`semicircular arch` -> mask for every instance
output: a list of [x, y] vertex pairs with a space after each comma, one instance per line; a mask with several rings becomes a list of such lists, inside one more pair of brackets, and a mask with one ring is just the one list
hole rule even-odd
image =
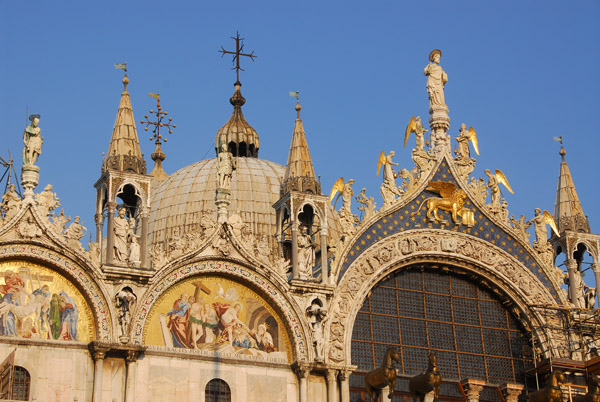
[[543, 342], [558, 343], [562, 341], [538, 329], [543, 327], [544, 318], [538, 313], [530, 309], [530, 304], [553, 305], [557, 302], [534, 274], [520, 264], [517, 259], [497, 247], [478, 238], [459, 233], [437, 230], [416, 230], [387, 238], [373, 245], [350, 265], [339, 282], [337, 292], [330, 304], [332, 315], [327, 333], [326, 343], [329, 347], [328, 357], [333, 363], [351, 362], [350, 347], [355, 320], [359, 310], [370, 291], [383, 279], [394, 272], [418, 263], [426, 263], [440, 266], [445, 265], [468, 275], [475, 277], [493, 293], [500, 294], [512, 303], [517, 312], [522, 312], [522, 324], [530, 331], [535, 331], [536, 338]]
[[0, 262], [5, 261], [28, 261], [39, 264], [49, 270], [54, 271], [65, 278], [69, 282], [79, 291], [89, 307], [93, 316], [95, 331], [94, 335], [96, 340], [107, 341], [112, 341], [113, 316], [109, 302], [110, 298], [105, 291], [96, 281], [90, 272], [72, 260], [50, 249], [30, 244], [13, 244], [11, 245], [0, 246]]
[[[219, 292], [223, 292], [218, 300], [228, 300], [226, 285], [221, 290], [213, 278], [217, 277], [227, 281], [234, 282], [242, 288], [246, 288], [266, 301], [260, 307], [271, 308], [282, 322], [282, 328], [285, 332], [291, 346], [291, 356], [293, 360], [300, 361], [307, 360], [309, 352], [307, 345], [307, 331], [298, 313], [299, 309], [294, 302], [288, 299], [278, 285], [257, 272], [238, 263], [218, 260], [202, 260], [173, 268], [163, 274], [148, 291], [138, 305], [134, 314], [132, 343], [140, 345], [144, 343], [144, 332], [154, 317], [157, 305], [162, 295], [174, 290], [176, 286], [184, 284], [191, 279], [196, 278], [201, 281], [202, 277], [210, 279], [207, 286], [215, 289]], [[232, 292], [230, 302], [231, 306], [235, 306], [236, 302]], [[246, 318], [250, 319], [251, 314]]]

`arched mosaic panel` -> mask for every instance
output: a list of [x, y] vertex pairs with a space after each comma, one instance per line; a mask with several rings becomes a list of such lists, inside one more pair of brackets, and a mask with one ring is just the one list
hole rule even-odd
[[292, 358], [292, 349], [282, 320], [271, 306], [260, 296], [252, 290], [235, 281], [214, 275], [201, 275], [188, 278], [174, 285], [164, 292], [153, 305], [148, 315], [143, 333], [143, 344], [148, 345], [163, 346], [176, 348], [193, 349], [209, 353], [217, 352], [221, 355], [225, 354], [251, 356], [284, 362], [290, 362]]
[[66, 278], [53, 270], [32, 262], [17, 260], [0, 261], [0, 335], [32, 339], [88, 342], [94, 339], [95, 330], [94, 319], [92, 312], [80, 291]]
[[[525, 368], [532, 359], [531, 350], [525, 333], [520, 324], [498, 299], [487, 290], [465, 277], [438, 270], [429, 270], [427, 264], [418, 264], [404, 270], [394, 272], [375, 286], [368, 295], [357, 315], [352, 334], [352, 364], [359, 366], [351, 378], [352, 391], [359, 394], [364, 385], [364, 374], [381, 365], [386, 349], [392, 346], [398, 350], [402, 361], [397, 366], [399, 373], [412, 376], [427, 369], [427, 355], [430, 350], [438, 355], [439, 368], [444, 380], [478, 379], [495, 384], [512, 383], [525, 384]], [[407, 381], [398, 381], [396, 391], [408, 392]]]

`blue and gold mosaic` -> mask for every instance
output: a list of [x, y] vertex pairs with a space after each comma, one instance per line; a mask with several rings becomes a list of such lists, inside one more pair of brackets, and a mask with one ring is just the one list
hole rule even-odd
[[[355, 241], [343, 262], [338, 278], [340, 280], [352, 262], [368, 248], [387, 237], [400, 232], [422, 228], [438, 229], [468, 234], [488, 242], [502, 249], [514, 257], [525, 266], [550, 290], [554, 297], [558, 300], [558, 296], [542, 269], [535, 261], [534, 257], [510, 234], [487, 217], [468, 198], [465, 202], [464, 206], [475, 212], [475, 225], [470, 228], [465, 225], [455, 225], [449, 213], [441, 210], [437, 212], [448, 224], [432, 222], [426, 216], [427, 210], [425, 206], [415, 214], [422, 202], [429, 197], [440, 197], [437, 193], [425, 190], [421, 194], [401, 209], [391, 212], [374, 223]], [[439, 165], [434, 177], [430, 181], [452, 182], [460, 186], [449, 169], [445, 160]]]

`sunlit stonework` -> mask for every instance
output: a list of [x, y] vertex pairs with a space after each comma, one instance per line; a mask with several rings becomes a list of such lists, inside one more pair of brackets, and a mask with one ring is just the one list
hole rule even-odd
[[[242, 38], [235, 36], [236, 52], [222, 49], [222, 54], [233, 55], [238, 77], [231, 98], [232, 116], [215, 134], [214, 157], [194, 163], [169, 175], [163, 169], [166, 154], [161, 146], [161, 126], [164, 131], [175, 125], [146, 118], [141, 123], [154, 126], [154, 167], [149, 175], [141, 152], [128, 87], [126, 63], [118, 114], [96, 182], [95, 222], [84, 222], [61, 205], [61, 196], [49, 185], [39, 189], [41, 156], [49, 161], [60, 156], [42, 150], [40, 115], [32, 114], [24, 131], [22, 195], [18, 186], [9, 185], [0, 203], [0, 396], [21, 397], [9, 386], [15, 376], [29, 373], [28, 400], [133, 401], [207, 400], [216, 394], [233, 401], [356, 401], [381, 394], [384, 400], [412, 397], [441, 400], [496, 401], [499, 395], [513, 402], [526, 390], [531, 396], [560, 392], [583, 393], [587, 378], [583, 374], [597, 371], [599, 325], [595, 289], [582, 276], [590, 259], [597, 284], [600, 279], [598, 236], [592, 233], [576, 193], [563, 148], [554, 214], [548, 211], [551, 200], [531, 207], [532, 216], [511, 216], [509, 202], [516, 197], [502, 166], [482, 169], [475, 175], [476, 164], [485, 164], [490, 151], [479, 147], [478, 139], [486, 137], [485, 121], [476, 130], [465, 123], [450, 128], [452, 99], [446, 97], [447, 71], [459, 69], [457, 65], [441, 66], [442, 50], [431, 51], [423, 79], [429, 104], [414, 103], [414, 110], [398, 111], [403, 128], [364, 169], [381, 178], [378, 188], [365, 188], [359, 181], [339, 173], [332, 188], [322, 189], [308, 146], [324, 133], [305, 132], [299, 91], [293, 111], [290, 104], [290, 146], [285, 166], [259, 158], [260, 137], [241, 111], [246, 101], [239, 81], [240, 56], [255, 57], [254, 53], [243, 53]], [[400, 151], [409, 153], [414, 165], [400, 166]], [[536, 381], [548, 375], [547, 387], [536, 394]], [[163, 118], [160, 95], [151, 93]], [[564, 266], [556, 266], [559, 253], [567, 256]], [[599, 389], [590, 376], [590, 390]]]

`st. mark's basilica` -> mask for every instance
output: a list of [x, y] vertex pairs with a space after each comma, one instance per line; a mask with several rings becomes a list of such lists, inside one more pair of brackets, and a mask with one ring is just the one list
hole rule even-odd
[[[596, 348], [599, 322], [595, 289], [581, 279], [588, 260], [598, 285], [600, 281], [598, 235], [593, 234], [575, 190], [564, 147], [556, 157], [559, 174], [554, 211], [535, 210], [535, 217], [513, 217], [502, 194], [513, 191], [505, 174], [497, 169], [485, 171], [485, 179], [472, 176], [479, 153], [476, 130], [463, 124], [449, 134], [450, 116], [443, 89], [449, 78], [440, 64], [442, 51], [431, 51], [423, 78], [429, 97], [428, 117], [413, 116], [404, 132], [404, 145], [414, 141], [413, 166], [399, 167], [392, 149], [380, 152], [377, 173], [382, 180], [380, 188], [354, 192], [352, 180], [337, 179], [332, 189], [322, 187], [314, 169], [298, 103], [286, 166], [259, 158], [259, 134], [241, 113], [245, 102], [238, 76], [231, 99], [232, 115], [214, 136], [214, 158], [201, 160], [169, 175], [163, 169], [162, 136], [173, 127], [156, 94], [157, 107], [141, 123], [151, 128], [156, 146], [149, 163], [142, 154], [130, 99], [126, 65], [117, 116], [98, 177], [90, 179], [97, 191], [93, 240], [83, 245], [85, 229], [78, 216], [71, 221], [58, 207], [60, 197], [50, 185], [40, 188], [39, 158], [60, 158], [43, 151], [43, 115], [31, 115], [23, 134], [24, 144], [20, 182], [23, 192], [13, 183], [2, 197], [0, 223], [0, 399], [12, 400], [88, 402], [139, 401], [335, 401], [404, 400], [413, 396], [422, 400], [515, 402], [521, 400], [558, 402], [580, 394], [599, 392], [600, 358]], [[378, 207], [372, 194], [379, 192], [383, 201]]]

